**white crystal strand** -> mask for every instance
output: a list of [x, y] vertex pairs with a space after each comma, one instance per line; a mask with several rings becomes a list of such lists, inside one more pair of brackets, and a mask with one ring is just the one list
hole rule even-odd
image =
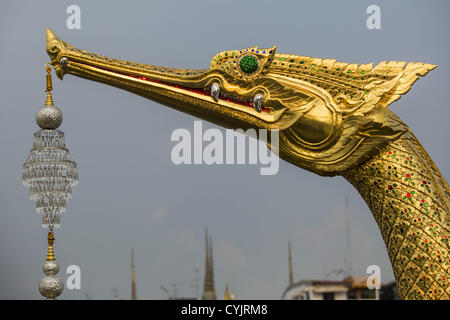
[[48, 221], [49, 223], [48, 214], [44, 212], [43, 214], [42, 212], [42, 227], [48, 227]]
[[56, 213], [58, 214], [55, 214], [53, 221], [53, 227], [55, 228], [59, 228], [60, 226], [60, 214]]

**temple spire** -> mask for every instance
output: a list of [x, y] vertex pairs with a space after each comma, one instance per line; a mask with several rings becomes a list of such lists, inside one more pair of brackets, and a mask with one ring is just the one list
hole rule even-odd
[[202, 298], [204, 300], [216, 300], [216, 296], [214, 282], [213, 259], [212, 244], [212, 240], [210, 236], [208, 236], [208, 231], [205, 227], [205, 269], [204, 286]]
[[223, 299], [224, 300], [233, 300], [232, 297], [231, 293], [229, 289], [228, 283], [227, 282], [225, 289], [225, 293]]
[[209, 251], [210, 249], [209, 256], [210, 261], [209, 263], [210, 271], [213, 287], [214, 289], [214, 271], [213, 254], [213, 247], [212, 238], [213, 237], [209, 236]]
[[294, 281], [293, 274], [292, 255], [291, 245], [291, 241], [289, 241], [288, 244], [288, 255], [289, 273], [289, 286], [293, 285]]
[[134, 251], [135, 250], [131, 249], [131, 300], [136, 300], [137, 298], [136, 292], [135, 273], [134, 255]]

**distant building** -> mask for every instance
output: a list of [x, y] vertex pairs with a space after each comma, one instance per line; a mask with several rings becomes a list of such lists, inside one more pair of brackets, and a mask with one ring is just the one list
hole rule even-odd
[[289, 241], [288, 246], [288, 265], [289, 279], [288, 286], [285, 290], [281, 298], [284, 300], [326, 300], [373, 299], [380, 300], [380, 294], [386, 297], [395, 296], [395, 289], [385, 286], [380, 290], [368, 289], [367, 282], [369, 275], [361, 275], [351, 276], [341, 281], [339, 280], [302, 280], [294, 283], [291, 243]]
[[347, 300], [348, 284], [344, 281], [314, 280], [302, 280], [294, 283], [291, 242], [289, 240], [288, 245], [288, 260], [289, 284], [282, 295], [281, 299], [286, 300]]
[[347, 300], [348, 287], [345, 281], [314, 280], [301, 280], [301, 281], [294, 283], [286, 288], [285, 292], [283, 294], [281, 299], [286, 300]]
[[348, 284], [349, 289], [348, 296], [349, 299], [354, 299], [358, 300], [365, 299], [374, 299], [379, 300], [379, 292], [373, 289], [368, 289], [367, 282], [369, 275], [355, 275], [349, 277], [343, 280]]
[[395, 281], [393, 281], [385, 285], [382, 285], [382, 287], [380, 291], [380, 300], [400, 300], [399, 294], [398, 293], [398, 289]]
[[217, 300], [216, 296], [214, 280], [213, 256], [212, 240], [208, 233], [207, 229], [205, 229], [205, 269], [204, 284], [203, 289], [202, 300]]
[[[205, 270], [204, 275], [203, 290], [201, 298], [203, 300], [216, 300], [217, 298], [215, 288], [214, 274], [213, 253], [212, 238], [209, 236], [207, 228], [205, 228]], [[169, 300], [197, 300], [197, 296], [187, 297], [182, 297], [178, 296], [176, 290], [173, 293], [163, 286], [160, 288], [167, 293]], [[236, 298], [235, 293], [229, 288], [228, 284], [226, 284], [224, 297], [222, 298], [225, 300], [235, 300]], [[135, 297], [135, 284], [133, 279], [132, 288], [132, 292], [134, 292]], [[132, 279], [134, 278], [134, 259], [132, 265], [133, 274]], [[197, 276], [195, 280], [197, 284]], [[194, 286], [198, 289], [197, 285]]]

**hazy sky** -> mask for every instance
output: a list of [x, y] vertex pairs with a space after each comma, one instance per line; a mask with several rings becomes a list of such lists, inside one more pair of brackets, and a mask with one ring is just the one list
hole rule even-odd
[[[195, 296], [192, 279], [198, 266], [201, 286], [203, 281], [203, 229], [206, 225], [213, 236], [217, 295], [222, 298], [227, 281], [240, 299], [280, 298], [288, 282], [287, 241], [292, 240], [295, 280], [321, 278], [333, 269], [342, 268], [345, 250], [345, 197], [349, 196], [353, 271], [362, 275], [370, 264], [381, 266], [382, 282], [392, 281], [393, 274], [379, 231], [366, 205], [350, 184], [341, 177], [324, 178], [281, 161], [279, 173], [273, 176], [260, 176], [257, 165], [174, 165], [170, 160], [170, 134], [179, 127], [192, 130], [194, 118], [124, 91], [68, 75], [63, 81], [54, 78], [54, 101], [64, 112], [63, 130], [69, 148], [79, 166], [79, 184], [74, 191], [60, 229], [56, 231], [55, 251], [63, 279], [68, 265], [80, 265], [82, 290], [65, 290], [61, 298], [84, 299], [87, 293], [95, 299], [112, 299], [112, 288], [118, 288], [120, 298], [130, 298], [130, 248], [135, 250], [138, 299], [166, 299], [160, 285], [170, 288], [178, 282], [178, 295]], [[431, 63], [439, 66], [416, 83], [410, 92], [391, 107], [412, 129], [446, 178], [450, 177], [448, 81], [450, 72], [449, 21], [450, 1], [146, 1], [0, 1], [0, 93], [0, 299], [40, 299], [37, 289], [46, 252], [46, 231], [40, 225], [40, 217], [21, 182], [21, 169], [32, 145], [32, 135], [38, 128], [34, 120], [35, 111], [44, 103], [44, 63], [49, 60], [45, 50], [45, 27], [51, 27], [59, 37], [78, 48], [112, 57], [150, 64], [190, 68], [207, 68], [212, 57], [220, 51], [245, 48], [250, 46], [271, 47], [276, 43], [279, 53], [299, 54], [354, 63], [364, 63], [394, 60]], [[367, 30], [365, 9], [371, 4], [380, 4], [382, 30]], [[81, 7], [81, 30], [66, 29], [66, 7], [75, 3]]]

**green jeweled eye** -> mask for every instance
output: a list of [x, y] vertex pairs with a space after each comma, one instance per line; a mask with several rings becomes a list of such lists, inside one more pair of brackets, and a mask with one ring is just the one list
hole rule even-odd
[[243, 72], [247, 74], [251, 74], [255, 72], [258, 68], [258, 61], [254, 56], [250, 55], [245, 55], [247, 56], [242, 57], [239, 62], [239, 66], [242, 71]]

